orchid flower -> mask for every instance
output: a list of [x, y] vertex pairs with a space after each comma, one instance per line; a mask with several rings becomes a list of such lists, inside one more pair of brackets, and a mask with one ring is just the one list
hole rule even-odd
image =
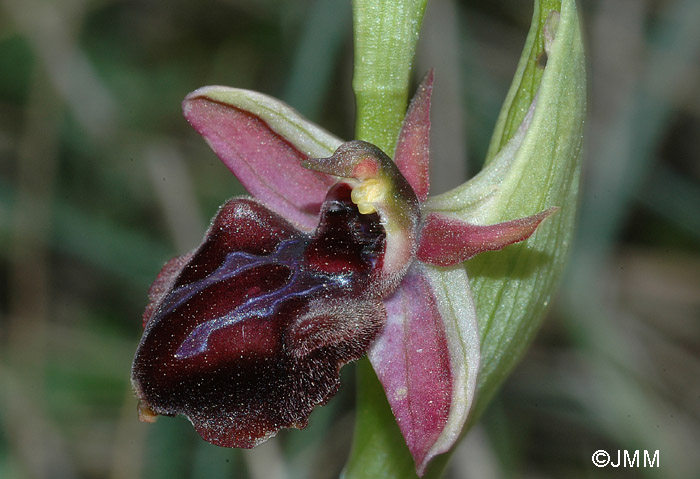
[[[327, 402], [339, 388], [339, 368], [367, 354], [384, 388], [389, 403], [420, 475], [432, 457], [448, 450], [461, 435], [474, 395], [480, 355], [476, 316], [464, 268], [446, 269], [480, 253], [499, 249], [528, 238], [555, 207], [529, 216], [493, 225], [478, 224], [478, 203], [489, 197], [489, 188], [524, 136], [517, 133], [503, 149], [502, 159], [478, 176], [472, 188], [475, 222], [431, 211], [428, 190], [430, 106], [433, 78], [431, 71], [422, 82], [406, 113], [393, 160], [377, 147], [362, 141], [343, 142], [305, 119], [282, 102], [256, 92], [217, 86], [202, 88], [188, 95], [183, 104], [185, 116], [254, 198], [234, 198], [221, 206], [198, 249], [167, 262], [152, 286], [144, 316], [144, 332], [134, 360], [132, 379], [142, 421], [153, 421], [156, 415], [185, 415], [204, 439], [219, 446], [251, 448], [275, 435], [282, 428], [304, 428], [314, 407]], [[434, 275], [449, 274], [450, 287], [446, 290]], [[525, 132], [532, 115], [528, 113], [520, 129]]]

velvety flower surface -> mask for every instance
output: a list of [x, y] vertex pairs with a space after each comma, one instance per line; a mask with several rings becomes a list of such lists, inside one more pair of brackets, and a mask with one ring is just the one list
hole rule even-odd
[[[200, 247], [186, 258], [173, 260], [183, 268], [167, 268], [155, 284], [143, 337], [134, 362], [134, 382], [139, 396], [154, 413], [187, 415], [203, 438], [215, 444], [232, 447], [253, 447], [283, 427], [304, 427], [314, 405], [325, 402], [339, 387], [338, 370], [343, 363], [362, 356], [382, 327], [385, 315], [381, 300], [374, 291], [383, 288], [376, 272], [381, 267], [386, 237], [376, 215], [359, 215], [350, 198], [350, 188], [344, 183], [331, 188], [322, 209], [321, 222], [313, 235], [302, 233], [278, 215], [250, 199], [234, 199], [223, 205]], [[157, 293], [163, 283], [168, 283], [166, 294]]]
[[[184, 104], [185, 116], [256, 199], [232, 199], [221, 208], [197, 250], [168, 262], [150, 290], [150, 302], [144, 314], [144, 333], [133, 364], [132, 381], [141, 403], [141, 418], [150, 421], [156, 415], [186, 415], [205, 440], [222, 446], [253, 447], [285, 427], [304, 427], [314, 406], [325, 403], [339, 388], [339, 367], [368, 353], [420, 475], [431, 458], [449, 449], [459, 437], [472, 402], [479, 361], [479, 345], [474, 308], [464, 268], [448, 268], [484, 251], [499, 249], [527, 238], [552, 210], [496, 225], [476, 225], [425, 209], [429, 186], [429, 117], [432, 77], [430, 73], [418, 89], [404, 120], [393, 161], [377, 147], [361, 141], [341, 142], [276, 100], [257, 93], [221, 87], [206, 87], [189, 95]], [[449, 280], [449, 288], [435, 278], [438, 273]]]

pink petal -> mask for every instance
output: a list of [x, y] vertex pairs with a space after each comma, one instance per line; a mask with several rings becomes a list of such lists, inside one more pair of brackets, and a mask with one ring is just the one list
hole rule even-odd
[[422, 230], [417, 256], [421, 261], [440, 266], [449, 266], [465, 261], [482, 252], [488, 251], [499, 250], [511, 244], [525, 240], [532, 235], [540, 223], [559, 208], [553, 207], [534, 215], [493, 225], [476, 225], [465, 222], [436, 213], [429, 213]]
[[393, 295], [386, 299], [387, 323], [383, 332], [369, 351], [368, 356], [385, 390], [389, 403], [415, 462], [417, 471], [422, 474], [428, 460], [432, 457], [431, 450], [440, 437], [447, 423], [453, 395], [453, 381], [448, 343], [442, 318], [430, 284], [420, 266], [411, 269]]
[[430, 109], [434, 72], [431, 70], [424, 78], [418, 88], [412, 100], [403, 123], [398, 140], [394, 160], [402, 173], [412, 187], [421, 202], [427, 200], [429, 189], [429, 171], [430, 121]]
[[[258, 115], [227, 102], [216, 100], [210, 92], [218, 93], [224, 87], [208, 87], [194, 92], [187, 97], [183, 104], [185, 117], [199, 133], [203, 135], [214, 151], [241, 182], [248, 192], [274, 211], [306, 230], [312, 229], [317, 225], [320, 206], [329, 188], [336, 181], [332, 177], [303, 168], [300, 163], [309, 157], [274, 129]], [[263, 97], [267, 101], [273, 101], [268, 97]], [[295, 119], [300, 122], [305, 120]]]

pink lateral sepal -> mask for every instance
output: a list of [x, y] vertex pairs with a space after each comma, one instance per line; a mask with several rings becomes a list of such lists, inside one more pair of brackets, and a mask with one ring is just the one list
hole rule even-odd
[[397, 143], [394, 160], [402, 174], [407, 180], [415, 192], [420, 201], [426, 201], [429, 191], [429, 166], [430, 156], [429, 152], [430, 140], [430, 108], [434, 74], [432, 68], [426, 75], [419, 86], [412, 100], [402, 124]]
[[300, 167], [301, 162], [309, 158], [283, 137], [277, 133], [263, 120], [252, 113], [198, 94], [199, 90], [189, 95], [183, 103], [184, 114], [189, 123], [203, 136], [217, 155], [239, 180], [250, 194], [274, 211], [307, 231], [313, 229], [317, 224], [320, 207], [330, 187], [336, 180], [332, 177]]
[[415, 266], [406, 275], [398, 288], [385, 302], [387, 322], [384, 330], [368, 352], [368, 356], [379, 379], [382, 384], [393, 413], [415, 462], [418, 474], [422, 476], [428, 461], [434, 456], [433, 447], [440, 437], [448, 421], [453, 393], [453, 382], [449, 350], [443, 321], [431, 285], [423, 273], [421, 266]]
[[435, 213], [429, 213], [423, 225], [417, 256], [421, 261], [438, 266], [448, 266], [463, 262], [482, 252], [499, 250], [511, 244], [525, 240], [531, 236], [542, 221], [560, 208], [552, 207], [534, 215], [492, 225], [476, 225]]

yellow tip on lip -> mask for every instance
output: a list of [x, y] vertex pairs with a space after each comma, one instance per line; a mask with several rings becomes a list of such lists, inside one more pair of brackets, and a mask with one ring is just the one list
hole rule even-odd
[[155, 423], [158, 415], [148, 406], [147, 406], [143, 400], [139, 400], [137, 408], [138, 412], [138, 416], [140, 421], [146, 423]]

